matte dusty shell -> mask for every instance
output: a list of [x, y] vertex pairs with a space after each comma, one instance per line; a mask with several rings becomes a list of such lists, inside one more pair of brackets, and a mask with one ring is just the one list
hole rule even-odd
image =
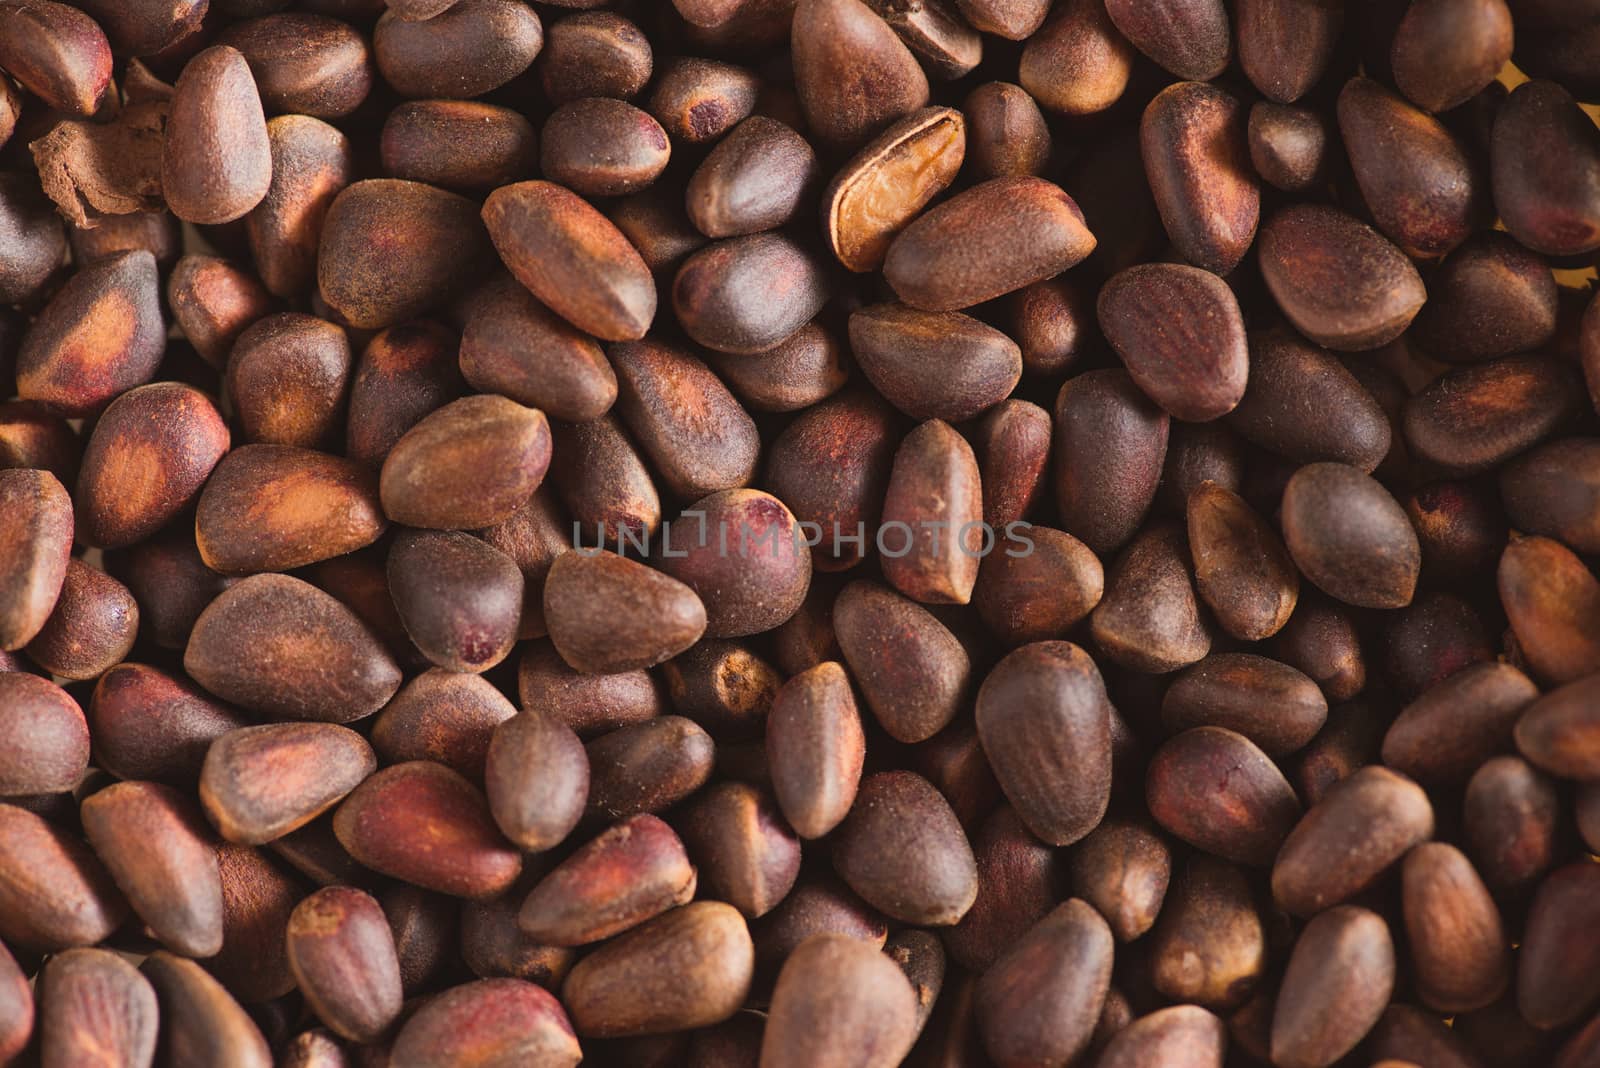
[[397, 441], [384, 461], [379, 483], [384, 512], [397, 523], [433, 529], [481, 529], [508, 519], [540, 486], [551, 461], [551, 435], [545, 414], [497, 395], [477, 395], [458, 399], [427, 415]]
[[0, 671], [0, 752], [0, 796], [8, 797], [67, 792], [75, 788], [83, 777], [88, 761], [89, 731], [83, 712], [67, 692], [43, 677], [20, 671]]
[[222, 459], [200, 495], [195, 524], [195, 541], [206, 566], [225, 574], [245, 574], [262, 571], [286, 571], [354, 551], [375, 542], [388, 526], [378, 500], [377, 481], [368, 469], [342, 457], [286, 445], [257, 444], [240, 447]]
[[72, 548], [74, 525], [71, 499], [54, 475], [40, 469], [0, 469], [0, 650], [19, 650], [37, 635], [53, 609], [66, 576]]
[[927, 104], [929, 93], [928, 79], [916, 59], [890, 27], [861, 0], [800, 0], [795, 9], [791, 45], [799, 104], [812, 130], [823, 140], [839, 147], [853, 147], [875, 134], [891, 122]]
[[250, 212], [266, 196], [272, 176], [272, 160], [266, 122], [256, 84], [243, 54], [227, 45], [216, 45], [196, 55], [184, 67], [175, 84], [162, 149], [162, 190], [169, 209], [180, 218], [199, 225], [231, 222]]
[[552, 566], [545, 583], [544, 610], [553, 643], [567, 663], [583, 672], [609, 674], [653, 666], [691, 647], [706, 630], [706, 612], [699, 598], [684, 584], [641, 563], [607, 552], [574, 551], [560, 555]]
[[635, 248], [608, 219], [573, 192], [549, 182], [531, 181], [500, 187], [485, 202], [481, 214], [500, 257], [514, 276], [547, 306], [580, 329], [608, 341], [641, 338], [654, 320], [658, 299], [649, 270]]
[[378, 767], [371, 746], [355, 731], [330, 723], [285, 723], [240, 728], [222, 735], [210, 745], [200, 779], [199, 796], [208, 816], [226, 840], [247, 844], [261, 844], [278, 838], [304, 825], [337, 803]]
[[774, 989], [761, 1044], [761, 1064], [769, 1068], [844, 1068], [848, 1051], [854, 1063], [873, 1066], [898, 1064], [916, 1039], [918, 1015], [917, 995], [893, 960], [868, 943], [840, 934], [820, 933], [800, 944], [786, 959]]
[[1038, 177], [996, 178], [973, 187], [919, 216], [892, 241], [884, 265], [884, 276], [905, 303], [930, 311], [958, 311], [1060, 273], [1086, 258], [1097, 243], [1075, 201], [1057, 186]]
[[213, 693], [240, 706], [277, 717], [345, 723], [374, 713], [393, 695], [401, 680], [401, 671], [371, 631], [344, 605], [307, 582], [284, 575], [258, 574], [236, 584], [216, 598], [197, 619], [184, 654], [184, 668], [198, 682]]

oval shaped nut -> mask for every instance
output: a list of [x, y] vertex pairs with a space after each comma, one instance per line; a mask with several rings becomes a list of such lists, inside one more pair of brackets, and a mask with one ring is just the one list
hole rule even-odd
[[380, 491], [384, 512], [396, 523], [432, 529], [482, 529], [507, 519], [540, 487], [551, 460], [551, 434], [545, 414], [494, 394], [462, 397], [427, 415], [398, 440], [385, 458], [380, 477]]
[[80, 811], [85, 836], [135, 910], [160, 941], [185, 956], [210, 957], [219, 951], [223, 943], [223, 903], [221, 882], [215, 852], [205, 837], [207, 830], [198, 810], [178, 791], [155, 783], [123, 782], [106, 787], [83, 800]]
[[149, 380], [155, 373], [165, 350], [166, 330], [160, 307], [160, 287], [155, 258], [147, 251], [135, 250], [113, 254], [84, 265], [59, 289], [25, 332], [15, 360], [18, 397], [38, 401], [54, 412], [70, 417], [93, 415], [120, 394]]
[[462, 375], [475, 390], [497, 393], [546, 412], [552, 418], [582, 422], [605, 414], [617, 397], [617, 378], [598, 343], [547, 309], [516, 281], [503, 275], [473, 295], [460, 342], [459, 364]]
[[399, 178], [431, 184], [462, 192], [483, 191], [524, 179], [534, 170], [538, 158], [537, 134], [527, 118], [511, 109], [474, 101], [424, 100], [404, 102], [389, 112], [381, 131], [380, 152], [385, 172]]
[[1244, 871], [1228, 863], [1205, 855], [1192, 855], [1160, 905], [1161, 913], [1149, 938], [1153, 986], [1160, 995], [1174, 1000], [1195, 1002], [1219, 1012], [1236, 1008], [1256, 989], [1269, 967], [1267, 934], [1255, 901], [1254, 887]]
[[1115, 663], [1144, 673], [1163, 674], [1200, 660], [1210, 651], [1211, 637], [1200, 615], [1183, 529], [1171, 523], [1147, 528], [1121, 553], [1108, 574], [1103, 598], [1090, 614], [1090, 633], [1099, 651]]
[[1431, 259], [1446, 254], [1467, 239], [1480, 214], [1485, 199], [1465, 150], [1437, 119], [1415, 108], [1372, 79], [1359, 76], [1347, 82], [1338, 99], [1339, 126], [1360, 190], [1380, 229], [1411, 256]]
[[1407, 401], [1402, 416], [1406, 442], [1413, 456], [1454, 475], [1472, 474], [1493, 468], [1574, 420], [1585, 406], [1583, 392], [1573, 367], [1552, 357], [1521, 354], [1453, 370], [1437, 379]]
[[379, 901], [358, 888], [337, 886], [321, 889], [302, 900], [289, 918], [286, 935], [288, 959], [299, 988], [313, 1012], [335, 1033], [356, 1043], [377, 1041], [400, 1014], [402, 1003], [401, 974], [393, 933]]
[[681, 498], [693, 499], [745, 485], [753, 476], [761, 442], [753, 421], [721, 381], [703, 362], [685, 351], [652, 341], [614, 343], [609, 350], [619, 382], [617, 411], [670, 490]]
[[95, 1063], [135, 1065], [150, 1065], [155, 1058], [158, 1025], [158, 1007], [154, 989], [135, 967], [114, 952], [104, 949], [76, 948], [52, 956], [40, 972], [37, 983], [38, 1013], [37, 1024], [39, 1063], [50, 1066]]
[[1079, 899], [1068, 899], [1035, 924], [986, 971], [978, 982], [973, 1011], [986, 1051], [997, 1064], [1068, 1064], [1089, 1045], [1109, 989], [1114, 946], [1111, 930], [1092, 906]]
[[1508, 231], [1527, 247], [1550, 256], [1579, 256], [1600, 246], [1600, 135], [1566, 89], [1552, 81], [1538, 80], [1518, 85], [1495, 115], [1490, 148], [1490, 170], [1495, 206]]
[[909, 305], [929, 311], [956, 311], [989, 300], [1058, 274], [1084, 260], [1097, 245], [1076, 202], [1057, 185], [1032, 176], [991, 179], [967, 190], [921, 215], [894, 238], [884, 261], [884, 275], [899, 297]]
[[867, 902], [895, 920], [919, 926], [951, 926], [970, 909], [979, 889], [976, 864], [968, 839], [945, 798], [924, 777], [908, 771], [888, 771], [868, 776], [861, 784], [857, 800], [834, 839], [833, 866], [849, 886]]
[[219, 736], [210, 746], [201, 774], [198, 794], [208, 816], [224, 838], [235, 843], [264, 844], [288, 834], [334, 806], [378, 768], [371, 745], [355, 731], [330, 723], [284, 723], [240, 728]]
[[561, 946], [582, 945], [611, 938], [693, 899], [697, 883], [696, 872], [676, 832], [654, 815], [639, 814], [612, 826], [584, 845], [537, 882], [520, 907], [517, 923], [524, 934], [542, 944]]
[[545, 583], [544, 611], [551, 638], [566, 663], [588, 674], [612, 674], [653, 666], [688, 649], [706, 632], [706, 613], [702, 602], [688, 586], [641, 563], [604, 551], [565, 552], [552, 564]]
[[87, 445], [77, 484], [78, 538], [86, 543], [110, 550], [147, 539], [191, 504], [230, 445], [229, 429], [213, 402], [197, 390], [173, 381], [134, 388], [113, 401], [96, 423]]
[[1586, 780], [1600, 778], [1600, 713], [1594, 702], [1600, 691], [1600, 676], [1588, 675], [1562, 686], [1530, 701], [1515, 722], [1514, 733], [1517, 749], [1531, 762], [1543, 770], [1563, 778]]
[[1145, 780], [1146, 800], [1152, 817], [1166, 830], [1194, 847], [1240, 864], [1257, 867], [1271, 864], [1282, 842], [1301, 817], [1301, 805], [1279, 768], [1251, 740], [1223, 727], [1205, 726], [1192, 729], [1164, 743], [1151, 759]]
[[1019, 61], [1018, 82], [1044, 109], [1069, 116], [1088, 116], [1101, 113], [1116, 103], [1127, 89], [1137, 52], [1115, 28], [1101, 0], [1073, 0], [1056, 5], [1042, 27], [1028, 38]]
[[1177, 264], [1152, 263], [1131, 267], [1115, 275], [1101, 288], [1097, 303], [1100, 326], [1138, 386], [1173, 417], [1191, 422], [1203, 422], [1225, 415], [1237, 405], [1245, 393], [1249, 362], [1244, 325], [1238, 302], [1229, 286], [1209, 271]]
[[714, 141], [753, 112], [761, 85], [756, 75], [747, 69], [722, 61], [684, 56], [667, 57], [659, 66], [648, 108], [674, 140], [693, 145]]
[[1380, 766], [1365, 766], [1331, 787], [1285, 838], [1272, 869], [1273, 901], [1295, 916], [1308, 916], [1350, 899], [1369, 887], [1416, 844], [1432, 836], [1435, 819], [1429, 798], [1414, 781]]
[[1596, 960], [1600, 958], [1600, 943], [1594, 936], [1597, 897], [1595, 888], [1600, 887], [1600, 865], [1586, 858], [1552, 871], [1540, 884], [1529, 909], [1518, 956], [1516, 1001], [1522, 1017], [1535, 1027], [1547, 1030], [1573, 1025], [1591, 1011], [1600, 993]]
[[[585, 423], [557, 423], [553, 428], [554, 445], [553, 484], [573, 521], [572, 530], [580, 534], [592, 529], [595, 544], [646, 544], [662, 522], [662, 504], [652, 476], [638, 450], [613, 412]], [[564, 540], [582, 542], [566, 534]]]
[[1395, 30], [1389, 58], [1396, 86], [1417, 106], [1430, 113], [1445, 112], [1468, 101], [1494, 80], [1511, 57], [1513, 46], [1512, 14], [1504, 0], [1472, 0], [1468, 4], [1447, 0], [1428, 0], [1406, 9]]
[[0, 755], [0, 796], [9, 797], [70, 792], [79, 784], [87, 767], [90, 735], [82, 710], [68, 693], [44, 678], [21, 671], [0, 671]]
[[817, 173], [816, 155], [804, 138], [782, 122], [763, 116], [753, 116], [740, 123], [721, 140], [690, 177], [686, 192], [687, 213], [696, 227], [709, 238], [718, 239], [754, 233], [782, 226], [796, 213], [804, 195], [810, 192]]
[[272, 112], [303, 114], [322, 119], [339, 119], [355, 111], [368, 96], [374, 79], [373, 60], [362, 32], [344, 22], [320, 14], [276, 12], [232, 25], [217, 37], [219, 42], [237, 49], [245, 58], [259, 88], [263, 105]]
[[[367, 777], [334, 812], [333, 829], [341, 845], [360, 863], [383, 874], [440, 893], [480, 900], [495, 897], [509, 888], [520, 873], [523, 861], [513, 846], [500, 835], [482, 794], [465, 778], [447, 767], [427, 761], [415, 761], [390, 766]], [[430, 843], [427, 850], [415, 848], [418, 842]]]
[[1051, 641], [1029, 644], [1007, 655], [988, 675], [977, 695], [976, 724], [985, 753], [1004, 793], [1032, 832], [1044, 841], [1057, 846], [1071, 845], [1098, 826], [1109, 803], [1112, 767], [1110, 705], [1099, 671], [1085, 651], [1068, 642]]
[[738, 637], [764, 632], [782, 624], [799, 611], [811, 583], [811, 556], [796, 518], [779, 499], [757, 490], [729, 489], [701, 498], [667, 528], [660, 565], [664, 572], [693, 589], [704, 605], [707, 618], [706, 634], [713, 638]]
[[761, 1041], [761, 1064], [770, 1068], [842, 1068], [846, 1065], [881, 1068], [900, 1063], [917, 1037], [918, 1008], [916, 991], [890, 957], [868, 943], [842, 934], [819, 933], [804, 941], [789, 954], [778, 976]]
[[1258, 642], [1279, 632], [1288, 622], [1299, 599], [1299, 575], [1281, 539], [1238, 494], [1208, 479], [1189, 495], [1186, 508], [1188, 539], [1198, 593], [1226, 633], [1241, 640]]
[[46, 624], [57, 601], [70, 564], [74, 529], [71, 498], [53, 474], [39, 469], [0, 469], [0, 651], [20, 650], [34, 638]]
[[1525, 710], [1539, 697], [1537, 686], [1518, 669], [1504, 662], [1473, 664], [1429, 687], [1397, 716], [1382, 739], [1382, 762], [1428, 786], [1460, 783], [1492, 756], [1507, 749]]
[[1051, 135], [1036, 101], [1022, 87], [1006, 82], [987, 82], [973, 89], [962, 104], [962, 113], [971, 127], [970, 135], [975, 177], [981, 179], [1042, 174], [1052, 150]]
[[801, 0], [795, 9], [791, 39], [792, 60], [799, 105], [811, 130], [823, 141], [837, 148], [854, 148], [892, 122], [928, 104], [929, 84], [921, 66], [896, 33], [862, 0]]
[[0, 66], [48, 106], [71, 115], [92, 116], [99, 110], [112, 83], [112, 53], [105, 33], [93, 18], [69, 5], [48, 0], [7, 0], [0, 4], [0, 20], [6, 23], [6, 33], [0, 33]]
[[1510, 945], [1495, 902], [1469, 860], [1455, 847], [1445, 843], [1425, 842], [1409, 852], [1402, 866], [1402, 899], [1410, 956], [1423, 1002], [1441, 1012], [1458, 1013], [1483, 1008], [1497, 999], [1507, 986], [1511, 972]]
[[333, 441], [345, 406], [353, 355], [345, 331], [334, 323], [301, 313], [285, 313], [266, 317], [247, 328], [235, 344], [226, 369], [225, 386], [245, 440], [310, 448], [325, 447]]
[[1334, 463], [1313, 463], [1300, 468], [1289, 480], [1282, 498], [1283, 537], [1292, 558], [1303, 574], [1325, 592], [1346, 603], [1366, 608], [1399, 608], [1411, 603], [1421, 565], [1420, 545], [1405, 512], [1381, 484], [1352, 466]]
[[1391, 423], [1375, 397], [1332, 354], [1287, 331], [1271, 330], [1249, 335], [1249, 379], [1243, 397], [1227, 419], [1227, 426], [1251, 442], [1294, 462], [1333, 461], [1349, 464], [1369, 473], [1377, 468], [1391, 448]]
[[[1140, 125], [1140, 140], [1147, 178], [1166, 232], [1181, 256], [1197, 268], [1225, 276], [1240, 262], [1254, 240], [1259, 219], [1259, 184], [1250, 162], [1245, 105], [1222, 89], [1198, 80], [1169, 85], [1146, 106]], [[1217, 15], [1226, 19], [1218, 4]]]
[[1119, 941], [1130, 942], [1144, 935], [1156, 921], [1167, 895], [1172, 864], [1171, 853], [1164, 839], [1150, 827], [1118, 819], [1105, 819], [1068, 854], [1067, 873], [1070, 893], [1089, 902], [1100, 912]]
[[515, 706], [497, 689], [479, 676], [433, 667], [409, 682], [384, 708], [372, 725], [371, 738], [378, 754], [386, 764], [426, 758], [441, 763], [477, 782], [483, 779], [486, 757], [494, 729], [517, 714]]
[[1270, 756], [1277, 757], [1300, 750], [1320, 731], [1327, 717], [1327, 701], [1318, 685], [1294, 667], [1264, 657], [1245, 653], [1220, 653], [1211, 655], [1180, 674], [1168, 688], [1161, 705], [1163, 724], [1173, 733], [1199, 726], [1222, 726], [1245, 736]]
[[[37, 179], [22, 172], [10, 172], [0, 178], [0, 233], [5, 234], [6, 244], [0, 251], [0, 298], [10, 302], [28, 301], [39, 295], [60, 269], [67, 257], [69, 248], [63, 219], [41, 190]], [[0, 135], [9, 136], [8, 118], [14, 123], [16, 106], [9, 97], [0, 97]], [[23, 324], [7, 319], [5, 349], [14, 355], [17, 334]], [[17, 94], [8, 84], [5, 94]]]
[[728, 902], [751, 920], [771, 912], [790, 892], [800, 871], [801, 843], [783, 819], [769, 791], [744, 782], [724, 782], [710, 787], [692, 802], [682, 820], [684, 842], [698, 865], [705, 896]]
[[1545, 537], [1530, 536], [1514, 539], [1501, 554], [1497, 575], [1499, 597], [1520, 650], [1534, 676], [1549, 683], [1567, 683], [1600, 670], [1600, 582], [1577, 555], [1560, 543]]
[[587, 1037], [604, 1038], [636, 1036], [708, 1026], [730, 1018], [746, 1000], [753, 972], [754, 948], [744, 919], [734, 908], [721, 902], [701, 901], [675, 909], [610, 942], [578, 961], [562, 985], [561, 994], [577, 1032]]
[[167, 302], [180, 329], [205, 361], [215, 367], [225, 367], [234, 341], [247, 327], [274, 310], [273, 298], [248, 269], [223, 258], [194, 253], [183, 256], [172, 270], [166, 289]]
[[828, 244], [841, 264], [853, 272], [868, 272], [880, 268], [892, 240], [931, 200], [951, 184], [962, 164], [966, 149], [966, 120], [962, 112], [945, 106], [921, 109], [898, 121], [862, 147], [833, 178], [823, 195], [823, 225]]
[[1054, 406], [1054, 488], [1062, 529], [1080, 539], [1102, 559], [1123, 545], [1137, 532], [1155, 497], [1165, 462], [1171, 418], [1143, 393], [1125, 370], [1107, 369], [1088, 372], [1069, 379], [1060, 390]]
[[1319, 113], [1309, 109], [1263, 100], [1252, 105], [1247, 126], [1247, 137], [1252, 166], [1263, 180], [1281, 190], [1294, 193], [1310, 188], [1324, 175], [1328, 164], [1330, 133], [1328, 121]]
[[900, 552], [881, 547], [883, 576], [902, 593], [922, 603], [964, 604], [969, 602], [982, 556], [991, 548], [993, 535], [983, 528], [981, 487], [976, 459], [966, 439], [941, 420], [929, 420], [907, 435], [897, 451], [884, 504], [881, 537], [892, 528], [899, 528]]
[[606, 675], [592, 675], [579, 673], [566, 664], [548, 639], [525, 646], [517, 673], [519, 702], [524, 709], [532, 708], [565, 723], [582, 737], [590, 737], [654, 718], [666, 709], [666, 701], [653, 676], [644, 669]]
[[1557, 783], [1520, 756], [1502, 755], [1487, 760], [1468, 780], [1462, 804], [1463, 841], [1482, 875], [1498, 894], [1524, 894], [1555, 864], [1563, 811]]
[[515, 277], [545, 305], [578, 328], [605, 340], [626, 340], [642, 338], [655, 316], [657, 299], [654, 281], [638, 252], [609, 220], [576, 194], [551, 182], [529, 181], [501, 187], [486, 199], [481, 215], [500, 258]]
[[379, 329], [415, 317], [436, 306], [479, 272], [489, 259], [483, 229], [474, 217], [478, 209], [472, 200], [425, 184], [391, 179], [357, 181], [341, 190], [329, 206], [321, 227], [317, 258], [318, 293], [342, 320], [359, 329]]
[[524, 850], [535, 853], [554, 847], [569, 835], [583, 814], [589, 783], [589, 761], [580, 741], [570, 726], [535, 705], [496, 727], [489, 744], [484, 773], [487, 800], [493, 816], [502, 833]]
[[[215, 738], [244, 724], [237, 713], [209, 698], [187, 681], [142, 664], [123, 663], [102, 674], [87, 708], [96, 765], [121, 779], [151, 779], [175, 783], [191, 783], [199, 777], [208, 748]], [[0, 676], [14, 686], [11, 675]], [[0, 680], [0, 689], [9, 683]]]
[[458, 0], [436, 15], [423, 21], [405, 21], [394, 11], [385, 11], [372, 33], [373, 51], [376, 64], [385, 81], [404, 98], [471, 99], [501, 87], [529, 68], [544, 45], [544, 31], [538, 15], [522, 0]]
[[680, 267], [673, 281], [672, 306], [684, 330], [697, 342], [717, 351], [734, 354], [754, 354], [769, 350], [789, 339], [818, 313], [828, 298], [830, 285], [822, 264], [799, 244], [779, 232], [766, 232], [716, 242], [691, 255]]
[[194, 532], [202, 560], [213, 570], [226, 574], [246, 574], [263, 571], [286, 571], [354, 551], [376, 542], [388, 525], [379, 501], [377, 480], [369, 470], [346, 458], [287, 445], [254, 444], [235, 449], [220, 461], [200, 496]]
[[882, 304], [855, 310], [849, 317], [849, 332], [852, 354], [872, 385], [899, 410], [915, 418], [965, 422], [1003, 401], [1017, 385], [1023, 370], [1021, 351], [1011, 338], [974, 318], [954, 312], [927, 312], [902, 304]]
[[510, 1064], [521, 1063], [551, 1068], [575, 1068], [583, 1055], [565, 1012], [555, 996], [533, 983], [511, 978], [490, 978], [453, 987], [426, 1001], [406, 1020], [395, 1037], [390, 1056], [397, 1065], [447, 1064], [452, 1063]]
[[53, 952], [72, 946], [90, 946], [105, 939], [128, 917], [128, 907], [111, 876], [80, 838], [69, 835], [30, 811], [8, 804], [0, 804], [0, 869], [6, 873], [0, 880], [0, 937], [17, 949]]
[[850, 682], [841, 665], [829, 660], [794, 676], [779, 689], [767, 718], [765, 745], [773, 791], [787, 821], [803, 839], [818, 839], [833, 830], [851, 810], [861, 780], [866, 741]]
[[1271, 1027], [1272, 1063], [1288, 1068], [1326, 1068], [1353, 1049], [1375, 1025], [1393, 991], [1395, 975], [1394, 945], [1386, 924], [1380, 915], [1363, 908], [1341, 906], [1315, 916], [1305, 927], [1293, 947], [1274, 1009]]
[[1207, 1010], [1193, 1005], [1174, 1005], [1139, 1017], [1113, 1035], [1097, 1062], [1102, 1068], [1137, 1068], [1142, 1065], [1163, 1065], [1169, 1068], [1221, 1068], [1227, 1046], [1227, 1028], [1223, 1021]]
[[564, 102], [548, 117], [540, 133], [540, 167], [544, 176], [583, 196], [597, 197], [625, 195], [649, 187], [667, 167], [671, 146], [665, 131], [652, 115], [624, 101], [598, 96]]
[[188, 61], [175, 83], [162, 147], [161, 174], [163, 195], [171, 212], [182, 220], [198, 224], [221, 224], [244, 216], [265, 198], [272, 178], [272, 158], [261, 98], [245, 57], [236, 49], [220, 43], [204, 50]]
[[320, 120], [300, 115], [279, 115], [266, 123], [273, 172], [266, 196], [244, 219], [255, 268], [266, 290], [283, 299], [309, 290], [315, 279], [317, 257], [324, 220], [334, 199], [354, 178], [354, 164], [350, 145], [343, 132]]
[[75, 558], [70, 562], [58, 597], [49, 619], [24, 649], [34, 663], [52, 675], [74, 680], [92, 680], [124, 659], [135, 642], [139, 620], [138, 604], [124, 584]]
[[620, 819], [642, 812], [660, 812], [684, 799], [707, 782], [714, 768], [715, 744], [702, 727], [681, 716], [666, 715], [612, 731], [589, 742], [586, 748], [592, 773], [586, 813], [591, 817]]
[[546, 45], [539, 59], [539, 79], [547, 97], [557, 104], [583, 97], [634, 98], [650, 80], [654, 59], [650, 43], [638, 26], [618, 14], [602, 11], [580, 14], [561, 19], [550, 27]]
[[1038, 30], [1050, 6], [1047, 0], [955, 0], [955, 6], [964, 20], [977, 30], [1015, 41], [1025, 40]]
[[145, 958], [139, 969], [156, 991], [162, 1024], [162, 1044], [172, 1058], [183, 1063], [232, 1065], [238, 1068], [272, 1068], [274, 1057], [258, 1026], [225, 987], [196, 962], [159, 949]]
[[1402, 252], [1376, 231], [1335, 208], [1304, 203], [1281, 209], [1262, 228], [1258, 245], [1261, 274], [1279, 307], [1296, 328], [1314, 342], [1343, 351], [1360, 351], [1380, 347], [1398, 337], [1414, 319], [1427, 297], [1417, 270]]
[[955, 636], [926, 609], [884, 586], [867, 580], [849, 584], [835, 599], [833, 623], [840, 648], [876, 719], [892, 737], [909, 744], [929, 739], [954, 718], [968, 689], [971, 668], [967, 654]]
[[1508, 463], [1500, 475], [1500, 495], [1508, 515], [1520, 531], [1552, 537], [1582, 553], [1600, 552], [1600, 527], [1594, 503], [1600, 496], [1600, 443], [1591, 438], [1572, 438], [1545, 444]]
[[1268, 98], [1279, 103], [1294, 103], [1317, 83], [1329, 64], [1344, 24], [1344, 9], [1327, 7], [1316, 0], [1245, 0], [1234, 12], [1239, 65], [1253, 84]]
[[1030, 526], [999, 540], [980, 566], [972, 601], [985, 625], [1006, 644], [1015, 645], [1061, 638], [1097, 606], [1105, 588], [1101, 561], [1076, 538], [1048, 527]]
[[1163, 0], [1159, 3], [1142, 4], [1132, 0], [1111, 0], [1106, 5], [1107, 15], [1120, 33], [1139, 50], [1176, 77], [1196, 82], [1206, 82], [1218, 76], [1226, 67], [1231, 57], [1232, 45], [1228, 14], [1220, 0]]
[[197, 619], [184, 655], [184, 667], [199, 684], [225, 700], [272, 717], [347, 723], [375, 712], [393, 695], [401, 680], [401, 671], [371, 631], [343, 604], [306, 582], [285, 575], [260, 574], [237, 583], [217, 597]]
[[505, 659], [515, 641], [523, 602], [523, 577], [512, 558], [475, 536], [459, 531], [404, 531], [391, 543], [387, 565], [387, 581], [400, 618], [413, 642], [433, 663], [452, 671], [482, 672]]

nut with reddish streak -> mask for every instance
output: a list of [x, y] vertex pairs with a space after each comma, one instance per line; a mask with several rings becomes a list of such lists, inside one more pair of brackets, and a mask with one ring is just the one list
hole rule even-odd
[[854, 804], [864, 762], [866, 742], [850, 682], [841, 665], [830, 660], [794, 676], [779, 689], [767, 719], [765, 742], [773, 789], [784, 816], [802, 838], [815, 839], [827, 834], [843, 820]]
[[1252, 866], [1268, 866], [1301, 814], [1301, 806], [1279, 768], [1250, 740], [1226, 728], [1205, 726], [1189, 730], [1168, 741], [1152, 756], [1146, 778], [1146, 798], [1151, 814], [1162, 827], [1180, 839], [1217, 856]]
[[286, 935], [289, 962], [298, 985], [312, 1010], [332, 1031], [356, 1043], [379, 1040], [402, 1011], [401, 973], [393, 936], [383, 909], [373, 897], [361, 890], [348, 887], [330, 887], [317, 891], [300, 902], [289, 919]]
[[494, 727], [482, 768], [487, 800], [496, 824], [506, 836], [524, 850], [537, 852], [552, 848], [567, 838], [583, 816], [589, 787], [589, 757], [571, 727], [534, 705]]
[[52, 956], [37, 978], [38, 1034], [41, 1063], [58, 1064], [86, 1063], [151, 1064], [155, 1055], [159, 1022], [156, 995], [150, 983], [136, 968], [114, 952], [103, 949], [77, 948]]
[[397, 1064], [456, 1063], [481, 1057], [485, 1063], [514, 1063], [518, 1061], [554, 1068], [575, 1068], [583, 1054], [563, 1007], [554, 996], [532, 983], [498, 977], [456, 987], [425, 1003], [400, 1029], [391, 1048], [391, 1056]]
[[415, 760], [432, 760], [452, 768], [473, 781], [481, 781], [494, 729], [517, 714], [516, 707], [490, 683], [478, 675], [432, 668], [405, 684], [372, 722], [371, 740], [374, 748], [387, 764]]
[[377, 760], [367, 740], [349, 728], [328, 723], [283, 723], [240, 728], [219, 736], [210, 746], [200, 778], [199, 795], [208, 816], [226, 840], [246, 844], [261, 844], [284, 836], [333, 807], [377, 769]]
[[524, 900], [516, 919], [521, 932], [540, 943], [559, 946], [580, 945], [607, 940], [694, 898], [698, 876], [677, 834], [657, 817], [643, 813], [616, 824], [582, 846], [538, 882]]
[[435, 664], [452, 671], [483, 672], [506, 658], [516, 640], [523, 602], [523, 575], [511, 558], [479, 538], [461, 531], [407, 531], [401, 532], [391, 544], [387, 562], [388, 585], [403, 626], [419, 650]]

